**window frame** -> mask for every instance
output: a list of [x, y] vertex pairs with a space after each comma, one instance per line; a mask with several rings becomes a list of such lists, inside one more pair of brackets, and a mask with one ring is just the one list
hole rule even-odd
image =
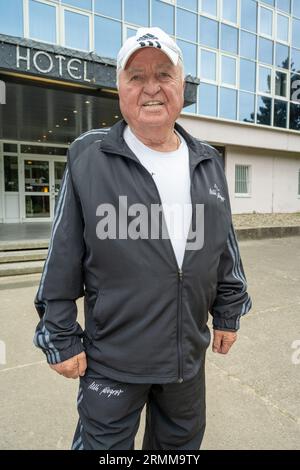
[[60, 4], [53, 3], [46, 0], [33, 0], [37, 3], [44, 4], [55, 8], [55, 22], [56, 32], [55, 36], [56, 38], [56, 42], [50, 42], [30, 35], [30, 9], [29, 7], [30, 1], [28, 0], [23, 3], [23, 19], [24, 23], [23, 27], [24, 33], [24, 38], [32, 39], [32, 40], [47, 44], [51, 44], [60, 45], [61, 34], [60, 33]]
[[216, 1], [216, 15], [210, 14], [212, 13], [207, 12], [202, 9], [202, 0], [199, 0], [198, 5], [198, 11], [199, 15], [208, 17], [209, 18], [219, 21], [220, 21], [220, 2], [217, 0]]
[[[274, 75], [272, 66], [265, 65], [258, 62], [257, 73], [256, 94], [257, 96], [260, 95], [267, 97], [271, 97], [271, 99], [274, 95], [275, 90], [274, 89], [274, 79], [273, 77]], [[270, 88], [271, 88], [270, 92], [261, 91], [260, 88], [260, 69], [262, 68], [271, 70], [271, 79]]]
[[236, 0], [236, 21], [234, 22], [227, 19], [223, 17], [224, 4], [224, 0], [221, 0], [217, 3], [220, 3], [220, 5], [218, 9], [219, 11], [219, 21], [227, 24], [233, 26], [237, 27], [237, 25], [239, 29], [241, 28], [240, 23], [240, 4], [239, 0]]
[[[274, 69], [273, 78], [274, 83], [273, 86], [273, 96], [276, 100], [277, 99], [284, 101], [289, 101], [290, 89], [289, 91], [290, 76], [289, 72], [287, 70], [279, 69], [281, 68], [276, 68]], [[276, 92], [276, 79], [277, 73], [281, 73], [286, 75], [286, 96], [277, 95]]]
[[[60, 19], [61, 23], [60, 25], [61, 27], [61, 36], [62, 34], [61, 40], [63, 47], [65, 47], [69, 49], [77, 50], [81, 52], [90, 52], [94, 51], [94, 36], [93, 17], [93, 13], [90, 13], [84, 10], [79, 10], [75, 8], [64, 6], [66, 5], [60, 5], [61, 11]], [[66, 11], [88, 17], [89, 21], [89, 48], [88, 50], [79, 48], [74, 49], [76, 48], [70, 46], [66, 44], [65, 23], [65, 13]]]
[[[217, 51], [206, 47], [203, 47], [199, 46], [199, 51], [198, 72], [198, 76], [202, 82], [218, 85], [219, 83], [219, 71], [220, 73], [219, 66], [219, 55]], [[201, 67], [202, 53], [203, 51], [211, 53], [215, 54], [216, 71], [216, 76], [215, 80], [210, 79], [202, 77], [201, 76]]]
[[[274, 38], [275, 42], [279, 42], [286, 45], [290, 45], [291, 43], [291, 19], [288, 15], [283, 13], [280, 11], [276, 11], [275, 14], [275, 36]], [[278, 35], [278, 16], [281, 16], [287, 18], [288, 22], [288, 37], [287, 41], [279, 38]]]
[[[273, 9], [266, 5], [258, 4], [258, 20], [257, 35], [265, 38], [274, 40], [274, 32], [275, 30], [274, 19], [276, 15], [273, 13], [275, 13], [275, 9]], [[262, 9], [269, 10], [272, 14], [272, 34], [270, 35], [267, 34], [262, 32], [261, 29], [261, 11]]]
[[[219, 82], [219, 86], [222, 87], [229, 88], [237, 90], [238, 89], [239, 77], [239, 69], [240, 61], [238, 56], [235, 56], [228, 53], [220, 52], [219, 55], [219, 78], [220, 78]], [[234, 60], [236, 69], [235, 72], [235, 84], [233, 85], [226, 82], [223, 82], [223, 64], [222, 66], [223, 57], [227, 57]]]
[[[236, 198], [248, 198], [252, 197], [252, 165], [241, 163], [235, 163], [235, 167], [234, 184], [234, 194]], [[236, 192], [237, 176], [237, 167], [244, 167], [248, 169], [248, 178], [246, 182], [248, 192], [245, 193], [241, 192], [242, 193]]]

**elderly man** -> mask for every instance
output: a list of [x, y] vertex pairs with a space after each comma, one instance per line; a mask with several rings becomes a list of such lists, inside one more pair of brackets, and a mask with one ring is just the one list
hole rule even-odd
[[[51, 368], [68, 378], [80, 378], [78, 401], [79, 419], [72, 448], [107, 450], [133, 449], [142, 409], [146, 403], [146, 426], [142, 449], [199, 449], [205, 429], [205, 354], [210, 341], [210, 331], [207, 325], [209, 311], [213, 317], [213, 352], [226, 354], [236, 339], [240, 317], [249, 311], [251, 302], [246, 290], [246, 280], [232, 223], [228, 189], [219, 156], [215, 149], [189, 135], [176, 121], [183, 107], [184, 93], [184, 74], [182, 54], [175, 42], [159, 28], [140, 28], [134, 37], [128, 39], [119, 52], [117, 62], [117, 76], [121, 110], [124, 118], [109, 130], [93, 130], [77, 138], [69, 149], [66, 169], [56, 210], [49, 249], [35, 303], [41, 319], [36, 329], [35, 344], [44, 351]], [[76, 300], [84, 295], [85, 331], [76, 321]]]

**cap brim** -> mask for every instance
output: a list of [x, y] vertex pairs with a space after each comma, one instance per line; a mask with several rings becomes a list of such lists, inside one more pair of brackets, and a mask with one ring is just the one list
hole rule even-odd
[[178, 57], [179, 57], [177, 53], [171, 49], [164, 46], [160, 48], [158, 48], [154, 46], [150, 46], [144, 45], [146, 46], [140, 46], [140, 44], [138, 44], [134, 47], [125, 55], [120, 63], [120, 68], [125, 69], [127, 63], [130, 57], [138, 50], [149, 48], [157, 49], [164, 53], [164, 54], [168, 56], [168, 57], [174, 65], [178, 65]]

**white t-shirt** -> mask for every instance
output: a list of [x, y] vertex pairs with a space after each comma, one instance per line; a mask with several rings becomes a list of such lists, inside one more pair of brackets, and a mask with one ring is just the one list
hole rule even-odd
[[124, 139], [129, 147], [152, 176], [160, 195], [162, 206], [170, 240], [172, 244], [179, 268], [182, 266], [187, 238], [190, 227], [192, 212], [190, 189], [189, 151], [185, 141], [180, 135], [181, 144], [177, 150], [169, 152], [162, 152], [156, 151], [146, 146], [136, 137], [127, 125], [124, 131]]

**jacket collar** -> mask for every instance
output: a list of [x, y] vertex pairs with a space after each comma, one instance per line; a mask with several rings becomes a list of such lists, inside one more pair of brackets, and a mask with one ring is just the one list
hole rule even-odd
[[[124, 130], [127, 124], [125, 120], [123, 119], [112, 126], [107, 134], [101, 142], [101, 150], [114, 155], [123, 156], [131, 159], [139, 163], [138, 159], [128, 146], [123, 137]], [[207, 146], [202, 144], [199, 140], [195, 138], [185, 131], [183, 127], [176, 122], [174, 127], [185, 140], [189, 149], [191, 170], [201, 161], [212, 158], [212, 154], [208, 150]]]

